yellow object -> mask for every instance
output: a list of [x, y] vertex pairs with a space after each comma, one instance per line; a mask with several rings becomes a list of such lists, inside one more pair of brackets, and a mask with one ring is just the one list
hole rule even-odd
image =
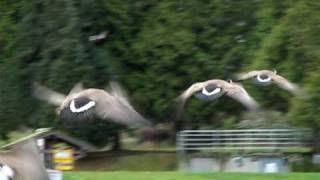
[[74, 149], [72, 148], [68, 148], [70, 149], [57, 149], [53, 150], [53, 155], [54, 169], [57, 170], [66, 171], [73, 170], [74, 168], [74, 160], [75, 162], [74, 155]]

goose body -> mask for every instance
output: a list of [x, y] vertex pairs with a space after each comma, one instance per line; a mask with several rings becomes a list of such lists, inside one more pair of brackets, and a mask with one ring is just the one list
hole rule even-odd
[[241, 103], [248, 108], [248, 109], [253, 110], [258, 108], [258, 104], [256, 102], [246, 91], [240, 84], [236, 83], [229, 82], [222, 80], [216, 79], [212, 79], [214, 80], [210, 80], [202, 82], [196, 83], [191, 86], [179, 96], [180, 101], [184, 102], [185, 101], [190, 97], [193, 95], [202, 100], [213, 100], [223, 95], [226, 95]]
[[109, 120], [114, 122], [132, 127], [133, 126], [146, 126], [150, 125], [150, 122], [144, 119], [130, 104], [127, 97], [123, 91], [120, 86], [115, 83], [111, 83], [109, 91], [101, 89], [90, 88], [88, 89], [83, 89], [81, 84], [77, 84], [70, 92], [67, 96], [63, 95], [38, 84], [35, 85], [34, 91], [34, 95], [38, 98], [46, 101], [54, 105], [58, 106], [57, 110], [57, 114], [61, 119], [71, 121], [78, 121], [87, 120], [92, 118], [97, 117], [104, 120]]
[[208, 81], [194, 83], [179, 96], [176, 101], [177, 105], [175, 113], [173, 119], [175, 133], [176, 132], [182, 129], [182, 121], [179, 119], [182, 113], [185, 105], [188, 99], [193, 95], [197, 98], [201, 100], [210, 101], [215, 100], [224, 95], [226, 95], [239, 102], [244, 105], [248, 109], [254, 111], [259, 109], [259, 105], [246, 91], [240, 84], [226, 81], [218, 79], [206, 80]]
[[276, 71], [264, 70], [259, 70], [255, 71], [252, 71], [244, 73], [241, 73], [236, 76], [237, 80], [244, 80], [254, 78], [254, 80], [256, 83], [256, 84], [264, 86], [269, 85], [273, 83], [280, 87], [281, 88], [288, 91], [289, 92], [296, 95], [301, 95], [302, 92], [301, 91], [299, 87], [295, 84], [291, 82], [283, 77], [279, 75], [278, 75]]
[[180, 107], [179, 109], [182, 109], [187, 100], [193, 95], [199, 99], [202, 100], [214, 100], [218, 98], [223, 95], [226, 95], [237, 101], [241, 103], [250, 110], [254, 110], [258, 109], [259, 105], [258, 104], [246, 91], [240, 84], [236, 83], [228, 82], [223, 80], [217, 79], [212, 79], [214, 80], [209, 80], [202, 82], [195, 83], [192, 85], [186, 90], [178, 97], [178, 103]]

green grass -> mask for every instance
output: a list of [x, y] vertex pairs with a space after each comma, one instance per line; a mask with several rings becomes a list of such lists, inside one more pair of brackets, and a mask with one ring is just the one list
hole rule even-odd
[[64, 180], [121, 180], [313, 180], [320, 179], [320, 173], [294, 173], [272, 174], [267, 174], [245, 173], [195, 173], [173, 172], [125, 172], [119, 171], [117, 172], [70, 172], [65, 174]]
[[76, 162], [76, 170], [79, 171], [171, 171], [176, 169], [176, 162], [177, 162], [175, 153], [156, 152], [126, 151], [118, 151], [116, 152], [110, 152], [94, 153], [85, 158], [81, 159]]

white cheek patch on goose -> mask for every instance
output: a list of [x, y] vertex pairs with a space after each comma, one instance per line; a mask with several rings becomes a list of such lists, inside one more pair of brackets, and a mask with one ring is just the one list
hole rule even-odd
[[96, 105], [95, 101], [90, 101], [86, 104], [78, 108], [76, 107], [75, 103], [75, 99], [73, 99], [70, 104], [70, 108], [71, 112], [76, 113], [80, 113], [86, 111], [91, 108], [95, 106]]
[[257, 78], [258, 81], [261, 82], [270, 82], [272, 80], [270, 76], [268, 76], [268, 77], [263, 79], [263, 77], [262, 79], [260, 75], [258, 75]]
[[10, 166], [4, 164], [0, 164], [0, 180], [13, 180], [15, 174], [13, 169], [9, 167]]
[[205, 95], [209, 96], [220, 93], [221, 92], [221, 88], [217, 88], [210, 92], [207, 91], [206, 88], [202, 88], [202, 93]]

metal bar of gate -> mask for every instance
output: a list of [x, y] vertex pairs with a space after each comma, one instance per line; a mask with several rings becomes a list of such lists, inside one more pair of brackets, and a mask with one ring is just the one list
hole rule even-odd
[[246, 130], [186, 130], [182, 131], [177, 134], [177, 150], [187, 150], [191, 149], [195, 150], [224, 148], [233, 149], [276, 149], [281, 149], [293, 147], [303, 147], [309, 144], [310, 137], [309, 139], [310, 131], [307, 129], [250, 129]]

